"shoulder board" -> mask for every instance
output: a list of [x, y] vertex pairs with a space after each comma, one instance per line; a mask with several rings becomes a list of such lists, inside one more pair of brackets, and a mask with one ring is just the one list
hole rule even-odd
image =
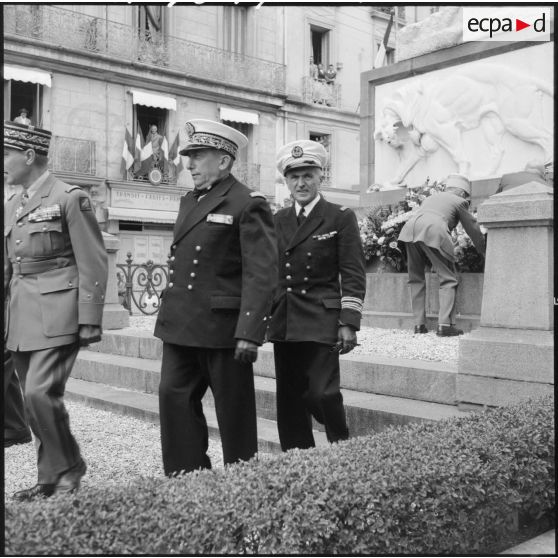
[[82, 188], [80, 186], [76, 185], [68, 185], [68, 186], [65, 191], [68, 192], [70, 192], [77, 189], [82, 190]]
[[344, 211], [348, 209], [348, 207], [344, 206], [342, 206], [338, 209], [343, 212]]
[[256, 191], [254, 191], [250, 193], [250, 196], [254, 198], [257, 197], [264, 198], [262, 199], [267, 199], [265, 195], [263, 193]]

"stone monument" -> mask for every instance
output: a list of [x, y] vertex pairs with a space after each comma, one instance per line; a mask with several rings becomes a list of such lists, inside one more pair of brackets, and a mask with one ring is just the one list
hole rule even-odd
[[489, 406], [506, 404], [519, 399], [554, 393], [553, 255], [553, 189], [542, 183], [533, 181], [492, 196], [478, 208], [478, 219], [488, 230], [488, 236], [480, 327], [461, 339], [459, 345], [457, 388], [458, 404], [465, 408], [471, 405]]

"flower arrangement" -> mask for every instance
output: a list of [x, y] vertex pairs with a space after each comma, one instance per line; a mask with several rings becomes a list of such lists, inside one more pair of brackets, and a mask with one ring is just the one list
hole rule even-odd
[[[373, 208], [366, 217], [359, 221], [360, 232], [366, 260], [371, 262], [378, 258], [384, 269], [389, 266], [399, 273], [407, 270], [404, 244], [398, 241], [398, 237], [405, 223], [426, 198], [434, 194], [445, 190], [445, 184], [441, 182], [430, 183], [428, 177], [424, 184], [417, 187], [409, 188], [404, 200], [400, 202], [396, 208], [380, 206]], [[484, 268], [484, 259], [477, 252], [470, 238], [460, 225], [451, 233], [455, 245], [456, 263], [459, 271], [482, 272]]]

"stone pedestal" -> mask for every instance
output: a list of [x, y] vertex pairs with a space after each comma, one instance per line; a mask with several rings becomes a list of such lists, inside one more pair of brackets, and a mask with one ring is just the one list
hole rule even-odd
[[104, 242], [108, 257], [108, 275], [107, 290], [105, 296], [105, 303], [102, 326], [104, 330], [119, 329], [124, 328], [129, 326], [129, 313], [119, 302], [118, 298], [116, 268], [116, 254], [120, 246], [120, 242], [118, 238], [108, 233], [102, 232]]
[[478, 219], [488, 230], [488, 237], [480, 327], [460, 340], [457, 383], [457, 400], [461, 406], [476, 405], [501, 405], [534, 396], [553, 393], [553, 352], [553, 189], [543, 184], [531, 182], [491, 197], [478, 208]]

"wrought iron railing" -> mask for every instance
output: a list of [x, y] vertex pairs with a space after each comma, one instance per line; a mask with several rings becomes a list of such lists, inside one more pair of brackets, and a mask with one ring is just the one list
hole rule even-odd
[[146, 315], [153, 315], [157, 313], [160, 307], [161, 299], [161, 294], [168, 282], [169, 275], [168, 270], [168, 264], [155, 264], [151, 259], [143, 264], [133, 264], [132, 252], [127, 252], [126, 264], [115, 264], [120, 271], [116, 273], [122, 273], [117, 282], [119, 299], [122, 304], [132, 316], [134, 307], [141, 312]]
[[49, 165], [51, 169], [56, 172], [65, 172], [82, 174], [96, 176], [96, 142], [91, 140], [83, 140], [75, 138], [59, 136], [54, 136], [51, 146], [50, 153]]
[[275, 94], [286, 94], [285, 65], [232, 52], [171, 36], [159, 37], [124, 24], [49, 5], [12, 4], [4, 6], [4, 37], [8, 39], [13, 36], [26, 37], [47, 44], [81, 52], [101, 54], [134, 63], [139, 62], [153, 66], [175, 70], [189, 76], [266, 91]]
[[256, 190], [260, 189], [260, 164], [236, 163], [233, 167], [231, 172], [238, 180], [252, 189]]
[[341, 88], [339, 84], [333, 83], [329, 83], [307, 76], [303, 78], [303, 98], [304, 102], [322, 105], [336, 108], [340, 108], [341, 96]]

